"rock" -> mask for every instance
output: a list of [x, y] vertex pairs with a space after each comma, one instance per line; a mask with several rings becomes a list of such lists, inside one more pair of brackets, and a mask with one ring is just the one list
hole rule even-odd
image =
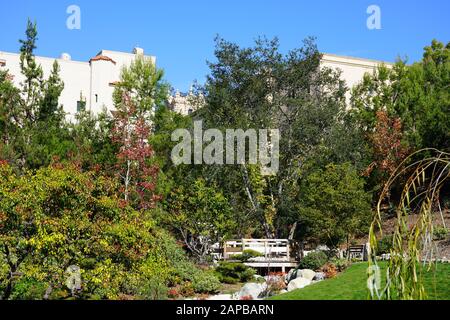
[[280, 290], [279, 294], [283, 294], [289, 292], [287, 290], [283, 289], [284, 290]]
[[256, 283], [246, 283], [241, 289], [238, 295], [239, 299], [242, 299], [243, 297], [247, 297], [251, 296], [253, 300], [256, 300], [260, 295], [264, 289], [263, 285]]
[[328, 251], [331, 250], [327, 247], [329, 246], [324, 245], [320, 245], [316, 247], [315, 251]]
[[288, 286], [287, 290], [290, 291], [303, 288], [311, 284], [311, 280], [304, 278], [300, 277], [293, 280], [288, 284]]
[[315, 281], [320, 281], [325, 280], [326, 276], [325, 273], [321, 272], [318, 272], [314, 275], [316, 276], [312, 279]]
[[290, 269], [288, 273], [286, 274], [285, 278], [285, 282], [286, 284], [290, 282], [294, 277], [295, 274], [296, 276], [296, 269]]
[[304, 269], [302, 270], [298, 270], [296, 278], [303, 277], [301, 278], [305, 278], [311, 281], [313, 280], [316, 274], [313, 270], [308, 269]]

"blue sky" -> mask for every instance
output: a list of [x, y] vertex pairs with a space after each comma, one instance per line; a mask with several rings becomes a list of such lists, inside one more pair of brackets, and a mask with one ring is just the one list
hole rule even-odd
[[[0, 51], [17, 52], [19, 48], [18, 39], [23, 37], [27, 17], [37, 21], [39, 36], [37, 55], [57, 57], [63, 52], [71, 53], [72, 59], [86, 61], [102, 49], [116, 50], [129, 52], [136, 45], [143, 47], [148, 54], [156, 55], [158, 66], [165, 70], [166, 78], [176, 89], [187, 90], [194, 79], [203, 82], [208, 71], [206, 60], [213, 60], [214, 38], [216, 34], [244, 46], [250, 45], [258, 35], [279, 36], [281, 43], [281, 49], [285, 51], [300, 46], [302, 39], [310, 35], [316, 36], [320, 51], [390, 61], [394, 61], [397, 56], [408, 57], [410, 62], [420, 60], [423, 47], [435, 38], [445, 42], [450, 41], [450, 0], [417, 1], [413, 0], [343, 0], [339, 1], [261, 0], [146, 0], [74, 0], [68, 1], [38, 0], [0, 0]], [[381, 8], [382, 30], [370, 30], [366, 27], [367, 7], [374, 4]], [[74, 4], [81, 8], [81, 30], [66, 29], [67, 7]]]

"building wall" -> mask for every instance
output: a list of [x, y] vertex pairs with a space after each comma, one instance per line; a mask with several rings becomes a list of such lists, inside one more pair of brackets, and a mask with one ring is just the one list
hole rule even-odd
[[[383, 64], [390, 68], [393, 64], [391, 63], [367, 59], [334, 55], [332, 54], [323, 54], [321, 66], [341, 71], [341, 78], [345, 81], [348, 88], [351, 89], [357, 84], [361, 82], [363, 78], [365, 73], [373, 74], [377, 67]], [[348, 103], [350, 100], [351, 92], [349, 90], [346, 94]]]
[[[41, 65], [44, 73], [44, 79], [47, 79], [52, 69], [53, 63], [56, 59], [60, 67], [60, 76], [63, 81], [65, 86], [60, 98], [60, 102], [63, 106], [64, 110], [68, 115], [68, 120], [73, 120], [77, 112], [77, 104], [81, 95], [86, 102], [86, 109], [98, 114], [104, 107], [109, 110], [113, 110], [113, 105], [112, 96], [114, 89], [113, 83], [119, 81], [121, 71], [124, 66], [129, 66], [136, 57], [136, 54], [143, 54], [143, 49], [135, 48], [134, 53], [129, 53], [103, 50], [96, 56], [103, 56], [109, 58], [116, 63], [109, 61], [91, 59], [91, 62], [85, 62], [70, 60], [59, 58], [58, 59], [36, 56], [36, 62]], [[20, 71], [20, 54], [3, 52], [0, 52], [1, 69], [7, 69], [13, 77], [13, 81], [17, 87], [25, 79]], [[156, 58], [152, 56], [145, 56], [145, 58], [150, 59], [156, 64]]]
[[[77, 104], [81, 94], [86, 103], [86, 109], [98, 113], [104, 108], [110, 110], [114, 109], [112, 97], [115, 82], [119, 81], [121, 71], [124, 66], [129, 66], [136, 57], [136, 54], [145, 54], [141, 48], [135, 48], [132, 53], [102, 50], [90, 62], [83, 62], [64, 59], [57, 59], [42, 57], [36, 57], [37, 63], [41, 64], [46, 79], [49, 75], [54, 61], [57, 60], [60, 66], [60, 75], [66, 86], [61, 95], [60, 102], [67, 113], [69, 119], [73, 119], [77, 111]], [[342, 79], [346, 81], [348, 87], [351, 88], [362, 80], [365, 73], [373, 73], [382, 62], [373, 60], [327, 54], [323, 54], [321, 66], [340, 70], [342, 74]], [[14, 76], [13, 82], [17, 85], [24, 80], [20, 72], [20, 54], [0, 52], [0, 68], [9, 70], [10, 74]], [[197, 109], [191, 102], [192, 94], [176, 94], [168, 98], [171, 109], [185, 115]], [[156, 58], [152, 56], [144, 56], [150, 59], [156, 64]], [[347, 92], [347, 99], [350, 100], [350, 92]], [[391, 63], [383, 63], [390, 68]], [[95, 59], [101, 56], [105, 59]]]

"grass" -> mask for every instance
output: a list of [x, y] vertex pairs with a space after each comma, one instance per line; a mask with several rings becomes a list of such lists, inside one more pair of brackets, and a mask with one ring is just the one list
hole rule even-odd
[[[366, 283], [367, 279], [366, 273], [367, 267], [367, 263], [357, 263], [348, 268], [346, 271], [334, 278], [316, 283], [302, 289], [295, 290], [291, 292], [270, 298], [276, 300], [364, 300], [368, 298], [368, 292]], [[426, 292], [429, 300], [450, 300], [450, 264], [438, 264], [435, 272], [431, 271], [425, 273], [424, 278]], [[380, 263], [383, 275], [386, 269], [386, 263]]]

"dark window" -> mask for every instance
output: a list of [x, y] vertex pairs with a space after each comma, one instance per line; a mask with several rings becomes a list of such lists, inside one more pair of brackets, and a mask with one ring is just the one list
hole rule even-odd
[[80, 112], [85, 111], [86, 103], [86, 101], [77, 101], [77, 112]]
[[98, 102], [98, 94], [95, 94], [95, 100], [97, 104]]
[[193, 113], [193, 109], [189, 109], [188, 112], [189, 116], [190, 115]]

